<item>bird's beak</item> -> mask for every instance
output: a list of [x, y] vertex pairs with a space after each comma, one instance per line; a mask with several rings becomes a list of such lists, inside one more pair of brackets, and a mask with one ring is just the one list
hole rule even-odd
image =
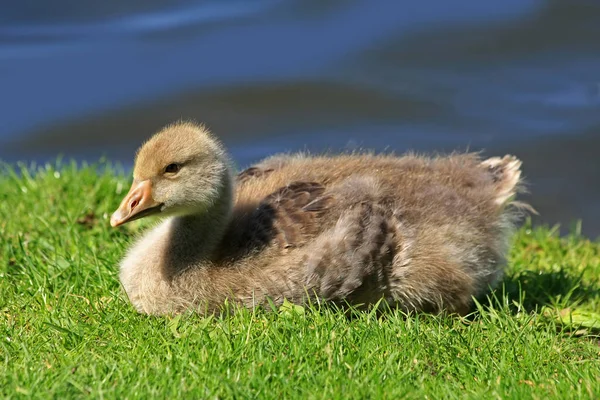
[[128, 193], [122, 201], [118, 209], [112, 214], [110, 222], [112, 227], [116, 227], [128, 222], [150, 215], [161, 212], [161, 204], [155, 201], [152, 196], [152, 187], [150, 179], [138, 182], [134, 181]]

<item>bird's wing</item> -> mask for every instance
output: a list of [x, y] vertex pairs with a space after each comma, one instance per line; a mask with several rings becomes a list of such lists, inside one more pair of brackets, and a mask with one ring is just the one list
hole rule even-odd
[[251, 211], [242, 213], [232, 222], [224, 240], [225, 245], [223, 257], [236, 258], [270, 245], [275, 245], [284, 251], [301, 246], [318, 233], [320, 229], [319, 219], [331, 206], [334, 202], [334, 197], [327, 194], [323, 185], [315, 182], [296, 181], [278, 189], [267, 196]]
[[[307, 286], [316, 290], [319, 296], [327, 300], [356, 299], [362, 298], [377, 301], [381, 293], [375, 289], [387, 286], [384, 270], [390, 267], [402, 246], [403, 239], [398, 227], [399, 222], [383, 205], [364, 202], [354, 207], [344, 211], [339, 221], [314, 248], [307, 260]], [[362, 292], [356, 292], [362, 286]]]
[[261, 202], [250, 218], [250, 229], [254, 234], [252, 240], [257, 244], [266, 244], [275, 241], [282, 250], [302, 245], [319, 230], [318, 219], [332, 204], [334, 200], [332, 196], [326, 195], [324, 186], [315, 182], [293, 182], [269, 195]]

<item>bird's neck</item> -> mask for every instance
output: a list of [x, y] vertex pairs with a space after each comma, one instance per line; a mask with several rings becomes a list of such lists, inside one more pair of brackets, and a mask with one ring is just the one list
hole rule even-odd
[[223, 176], [214, 200], [210, 206], [194, 213], [174, 217], [171, 226], [170, 249], [169, 253], [173, 255], [173, 259], [165, 265], [172, 265], [174, 276], [195, 264], [202, 264], [211, 262], [222, 240], [231, 218], [234, 192], [231, 175], [227, 172]]

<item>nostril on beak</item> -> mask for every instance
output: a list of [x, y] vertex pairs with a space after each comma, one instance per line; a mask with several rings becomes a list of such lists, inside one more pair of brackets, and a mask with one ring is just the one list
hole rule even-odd
[[133, 210], [139, 203], [137, 199], [135, 200], [133, 200], [130, 204], [130, 210]]

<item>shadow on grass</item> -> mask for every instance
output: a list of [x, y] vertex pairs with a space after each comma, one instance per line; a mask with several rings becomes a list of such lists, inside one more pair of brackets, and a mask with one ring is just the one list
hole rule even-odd
[[[536, 312], [541, 313], [547, 306], [559, 310], [573, 308], [588, 302], [600, 301], [600, 286], [593, 284], [586, 284], [582, 278], [582, 274], [576, 275], [563, 270], [551, 272], [527, 270], [507, 275], [495, 290], [487, 292], [475, 300], [485, 309], [504, 309], [515, 315], [520, 312]], [[395, 308], [383, 301], [376, 305], [365, 307], [359, 307], [343, 302], [323, 302], [315, 305], [320, 311], [327, 310], [344, 313], [350, 320], [362, 316], [366, 313], [372, 313], [374, 308], [377, 316], [385, 318], [389, 314], [394, 312]], [[470, 320], [477, 319], [479, 312], [477, 304], [473, 304], [469, 313], [466, 318]]]
[[[509, 302], [516, 301], [528, 312], [541, 310], [545, 306], [559, 306], [566, 307], [583, 303], [595, 298], [600, 298], [600, 288], [595, 285], [591, 285], [583, 283], [582, 274], [574, 275], [562, 270], [550, 272], [528, 270], [506, 276], [500, 286], [492, 293], [497, 297], [506, 296]], [[495, 300], [489, 295], [481, 304], [492, 305]]]
[[[479, 306], [483, 309], [502, 309], [515, 316], [522, 312], [531, 313], [539, 313], [545, 318], [553, 320], [557, 323], [557, 329], [568, 332], [573, 332], [577, 335], [598, 335], [600, 331], [600, 314], [594, 311], [586, 311], [590, 303], [598, 303], [600, 299], [600, 287], [596, 284], [588, 284], [583, 281], [582, 274], [576, 275], [560, 270], [552, 272], [532, 271], [524, 271], [511, 275], [506, 276], [499, 288], [478, 300]], [[480, 312], [475, 305], [467, 319], [472, 321], [480, 318]]]

